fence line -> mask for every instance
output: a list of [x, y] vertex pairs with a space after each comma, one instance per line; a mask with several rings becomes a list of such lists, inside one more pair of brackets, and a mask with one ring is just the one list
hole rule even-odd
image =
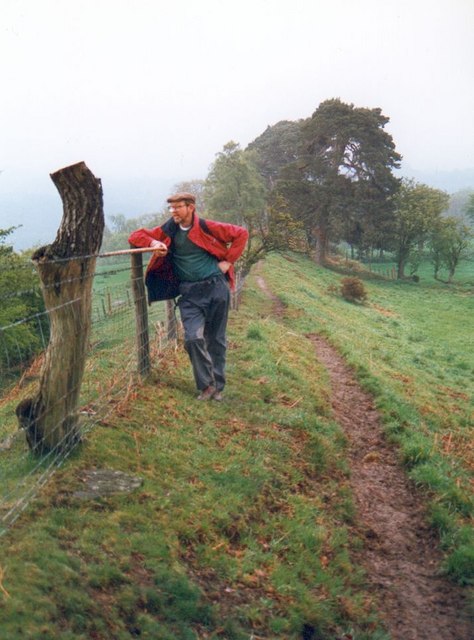
[[[126, 402], [137, 377], [137, 352], [136, 343], [141, 341], [140, 331], [150, 331], [149, 338], [152, 360], [157, 359], [168, 343], [165, 303], [154, 303], [148, 310], [148, 326], [137, 329], [135, 306], [132, 293], [134, 272], [126, 253], [144, 253], [144, 250], [127, 251], [96, 255], [102, 259], [96, 266], [93, 283], [89, 347], [79, 401], [80, 433], [84, 436], [115, 412], [122, 402]], [[27, 416], [28, 399], [36, 393], [45, 357], [60, 359], [61, 354], [49, 354], [49, 312], [40, 307], [28, 316], [15, 318], [0, 327], [0, 537], [9, 529], [55, 472], [69, 456], [80, 441], [79, 435], [74, 442], [66, 441], [70, 434], [60, 438], [54, 447], [40, 456], [34, 454], [27, 444], [28, 430], [18, 428], [22, 422], [23, 410]], [[43, 306], [39, 283], [28, 290], [21, 290], [4, 296], [4, 300], [18, 300], [20, 311], [25, 297], [33, 293], [35, 305]], [[244, 282], [237, 277], [237, 286], [233, 298], [233, 309], [237, 308]], [[63, 397], [56, 398], [53, 408], [78, 391], [73, 385]], [[74, 311], [74, 306], [80, 299], [75, 298], [60, 306]], [[52, 427], [60, 431], [63, 419]], [[67, 284], [70, 278], [50, 286]], [[34, 273], [30, 262], [26, 266]]]
[[[27, 412], [28, 398], [37, 391], [41, 369], [49, 340], [49, 311], [36, 310], [29, 316], [14, 319], [0, 327], [0, 537], [12, 525], [57, 469], [71, 453], [79, 442], [64, 442], [71, 434], [62, 437], [53, 448], [40, 456], [33, 454], [26, 441], [27, 431], [18, 428], [18, 422], [22, 423], [22, 408]], [[108, 417], [127, 396], [135, 381], [137, 368], [135, 342], [136, 338], [134, 305], [131, 293], [132, 284], [130, 263], [126, 264], [112, 252], [113, 256], [103, 255], [94, 275], [91, 315], [92, 321], [88, 352], [79, 403], [80, 431], [83, 436]], [[164, 303], [155, 303], [149, 310], [150, 337], [155, 357], [166, 345], [166, 334], [164, 326], [165, 312]], [[39, 285], [5, 296], [7, 306], [17, 302], [21, 311], [25, 296], [39, 293]], [[71, 386], [63, 397], [56, 398], [51, 410], [79, 390]], [[68, 301], [60, 307], [69, 307], [73, 313], [77, 299]], [[52, 353], [48, 357], [60, 360], [61, 354]], [[53, 430], [61, 428], [59, 423], [53, 425]], [[66, 280], [54, 284], [61, 286]], [[15, 411], [18, 406], [18, 419]]]

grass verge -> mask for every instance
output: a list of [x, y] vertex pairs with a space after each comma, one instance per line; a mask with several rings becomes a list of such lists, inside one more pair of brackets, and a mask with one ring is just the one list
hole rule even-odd
[[445, 568], [451, 577], [462, 584], [472, 584], [474, 580], [474, 552], [472, 474], [474, 455], [472, 434], [474, 371], [472, 331], [474, 274], [471, 269], [456, 286], [445, 286], [428, 279], [416, 283], [391, 281], [369, 277], [364, 283], [369, 295], [366, 304], [349, 304], [338, 293], [342, 276], [327, 269], [321, 269], [305, 258], [296, 256], [271, 256], [264, 265], [265, 279], [287, 307], [287, 321], [299, 333], [317, 331], [326, 335], [352, 366], [364, 387], [374, 394], [385, 424], [386, 433], [399, 448], [400, 456], [414, 482], [427, 492], [431, 523], [438, 530], [446, 556]]

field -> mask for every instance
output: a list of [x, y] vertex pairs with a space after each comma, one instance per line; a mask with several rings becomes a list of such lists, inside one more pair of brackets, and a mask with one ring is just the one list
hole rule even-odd
[[[271, 256], [248, 277], [240, 309], [230, 318], [227, 399], [222, 403], [196, 403], [188, 362], [182, 350], [169, 349], [156, 363], [152, 376], [128, 393], [119, 410], [98, 423], [2, 541], [0, 553], [0, 620], [6, 638], [108, 639], [246, 639], [349, 638], [379, 640], [389, 637], [378, 612], [377, 596], [369, 588], [362, 567], [356, 562], [365, 544], [355, 525], [346, 436], [330, 410], [331, 389], [327, 372], [316, 357], [308, 335], [321, 334], [347, 359], [361, 385], [373, 395], [388, 439], [427, 506], [429, 519], [445, 556], [442, 569], [455, 584], [470, 585], [474, 577], [474, 548], [472, 536], [472, 401], [474, 369], [472, 335], [474, 272], [469, 264], [450, 288], [425, 276], [416, 284], [371, 278], [364, 281], [369, 297], [364, 304], [349, 304], [339, 294], [341, 274], [319, 268], [306, 258], [292, 254]], [[132, 494], [84, 500], [78, 494], [88, 469], [116, 469], [140, 478], [143, 485]], [[109, 355], [123, 345], [128, 321], [113, 333], [99, 331], [98, 345], [90, 365], [95, 375], [108, 370]], [[277, 297], [282, 313], [275, 315], [275, 305], [257, 283], [260, 277]], [[99, 310], [108, 305], [105, 285]]]

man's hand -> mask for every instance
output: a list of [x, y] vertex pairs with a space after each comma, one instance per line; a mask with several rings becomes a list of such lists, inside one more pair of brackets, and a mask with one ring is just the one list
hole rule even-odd
[[150, 247], [154, 249], [154, 253], [155, 253], [161, 256], [165, 256], [166, 255], [168, 251], [167, 247], [163, 242], [156, 240], [152, 240]]
[[222, 273], [226, 274], [229, 270], [232, 265], [233, 264], [227, 261], [222, 261], [218, 263], [218, 265], [219, 267], [222, 272]]

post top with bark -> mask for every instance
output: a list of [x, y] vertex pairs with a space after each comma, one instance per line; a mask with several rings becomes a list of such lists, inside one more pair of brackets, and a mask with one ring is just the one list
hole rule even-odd
[[33, 254], [32, 259], [36, 261], [86, 256], [98, 253], [102, 240], [104, 226], [103, 203], [103, 196], [101, 180], [95, 177], [85, 163], [82, 161], [49, 174], [61, 197], [63, 204], [63, 217], [55, 239], [52, 244], [41, 247]]

